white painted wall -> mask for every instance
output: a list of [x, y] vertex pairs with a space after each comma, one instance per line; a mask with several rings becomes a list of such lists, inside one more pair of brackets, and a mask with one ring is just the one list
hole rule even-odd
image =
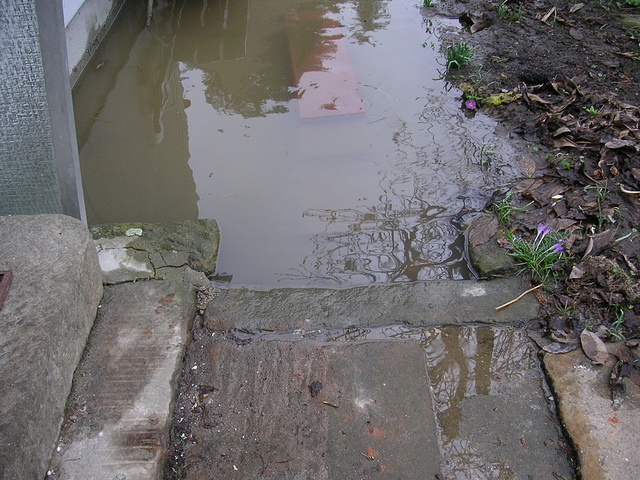
[[71, 20], [85, 0], [63, 0], [63, 12], [64, 16], [65, 26], [68, 26]]
[[95, 42], [105, 26], [115, 5], [119, 3], [118, 0], [63, 0], [63, 10], [66, 28], [66, 35], [69, 72], [72, 77], [80, 70], [95, 48]]

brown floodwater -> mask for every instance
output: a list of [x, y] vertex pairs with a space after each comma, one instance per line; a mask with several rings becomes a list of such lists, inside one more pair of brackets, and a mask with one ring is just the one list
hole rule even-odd
[[212, 217], [219, 223], [221, 238], [217, 275], [231, 284], [253, 286], [340, 286], [422, 280], [474, 278], [465, 243], [462, 214], [482, 208], [494, 185], [508, 181], [514, 174], [508, 164], [514, 153], [506, 141], [496, 138], [494, 120], [464, 108], [460, 93], [445, 82], [440, 33], [461, 30], [457, 20], [428, 17], [428, 9], [420, 9], [418, 0], [354, 0], [350, 1], [250, 0], [158, 0], [155, 5], [151, 28], [144, 28], [144, 2], [129, 2], [73, 91], [82, 171], [89, 223], [158, 222]]

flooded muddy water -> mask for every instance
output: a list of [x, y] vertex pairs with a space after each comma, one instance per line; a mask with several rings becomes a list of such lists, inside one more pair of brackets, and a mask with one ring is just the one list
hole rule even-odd
[[[457, 20], [429, 17], [416, 0], [372, 0], [352, 1], [158, 0], [151, 27], [145, 30], [143, 2], [130, 2], [73, 91], [82, 170], [89, 223], [158, 222], [200, 218], [216, 218], [222, 233], [217, 274], [230, 284], [254, 286], [340, 286], [436, 279], [466, 279], [475, 277], [468, 263], [461, 215], [482, 208], [493, 186], [514, 177], [509, 161], [514, 155], [509, 145], [495, 136], [496, 123], [481, 114], [465, 109], [459, 93], [445, 83], [440, 37], [443, 30], [460, 30]], [[491, 159], [482, 158], [491, 149]]]

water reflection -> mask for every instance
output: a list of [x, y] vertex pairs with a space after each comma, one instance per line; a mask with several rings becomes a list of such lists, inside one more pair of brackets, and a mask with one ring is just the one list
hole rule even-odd
[[[337, 284], [354, 283], [387, 283], [442, 278], [460, 279], [469, 277], [468, 264], [464, 256], [464, 245], [459, 231], [450, 219], [437, 216], [446, 209], [422, 204], [418, 199], [414, 208], [408, 207], [398, 210], [393, 209], [389, 203], [361, 210], [351, 209], [303, 212], [303, 216], [315, 217], [326, 224], [325, 231], [312, 237], [316, 247], [312, 254], [306, 257], [301, 268], [288, 276], [333, 281]], [[442, 238], [454, 238], [453, 244], [442, 242]]]
[[303, 11], [285, 15], [286, 28], [288, 37], [292, 68], [298, 101], [298, 110], [301, 118], [305, 119], [329, 116], [361, 113], [364, 109], [363, 102], [358, 89], [357, 81], [350, 62], [346, 41], [342, 32], [342, 25], [327, 12], [320, 10]]
[[[189, 155], [186, 112], [187, 104], [184, 99], [179, 69], [171, 45], [150, 31], [132, 28], [130, 24], [143, 13], [139, 5], [127, 5], [122, 14], [124, 21], [114, 27], [113, 42], [109, 42], [96, 54], [95, 61], [101, 62], [92, 66], [74, 91], [74, 106], [79, 135], [79, 146], [87, 212], [90, 223], [102, 223], [132, 221], [174, 221], [198, 218], [196, 186], [188, 163]], [[133, 37], [137, 40], [131, 45], [125, 41]], [[140, 68], [152, 64], [154, 68]]]
[[[182, 69], [197, 69], [202, 72], [205, 101], [218, 111], [228, 114], [239, 114], [245, 117], [261, 117], [273, 113], [283, 113], [288, 111], [286, 104], [291, 98], [287, 73], [281, 65], [275, 65], [267, 60], [279, 54], [284, 45], [277, 30], [258, 30], [254, 21], [250, 22], [250, 0], [203, 0], [199, 1], [185, 0], [172, 1], [166, 0], [156, 7], [158, 14], [151, 29], [164, 32], [165, 41], [175, 44], [176, 59], [183, 63]], [[260, 5], [264, 15], [270, 13], [272, 1], [267, 5]], [[259, 31], [259, 41], [254, 40]]]
[[[514, 478], [513, 467], [500, 462], [492, 462], [486, 445], [478, 444], [468, 433], [469, 424], [475, 416], [487, 423], [492, 416], [503, 414], [499, 411], [503, 406], [503, 399], [513, 398], [514, 407], [521, 408], [520, 404], [530, 402], [538, 405], [533, 408], [541, 412], [546, 409], [539, 382], [541, 374], [525, 332], [517, 330], [493, 329], [486, 327], [449, 327], [427, 330], [423, 342], [425, 348], [438, 421], [441, 428], [444, 466], [451, 479], [469, 479]], [[516, 425], [521, 419], [514, 415], [515, 422], [506, 429], [493, 425], [496, 437], [491, 439], [493, 449], [513, 449], [525, 434], [522, 425]], [[494, 405], [492, 411], [481, 411], [469, 404], [470, 399], [495, 397], [496, 402], [478, 403], [482, 405]], [[464, 424], [468, 430], [461, 431]], [[530, 397], [534, 400], [522, 400]]]
[[384, 28], [389, 24], [390, 17], [386, 1], [379, 0], [363, 1], [356, 0], [352, 2], [355, 13], [355, 21], [350, 27], [350, 35], [360, 43], [366, 43], [374, 46], [377, 42], [374, 34], [376, 30]]
[[[155, 3], [152, 28], [142, 30], [143, 9], [135, 2], [127, 2], [127, 13], [117, 25], [75, 92], [81, 145], [81, 159], [90, 223], [215, 218], [222, 229], [218, 273], [236, 284], [270, 286], [340, 285], [471, 277], [460, 222], [460, 213], [482, 204], [487, 177], [472, 161], [484, 139], [492, 134], [493, 124], [480, 115], [467, 119], [458, 101], [440, 81], [437, 38], [426, 32], [419, 9], [413, 3], [375, 0], [349, 1], [161, 0]], [[331, 75], [346, 69], [352, 81], [342, 98], [356, 99], [356, 114], [314, 118], [304, 114], [304, 94], [319, 82], [330, 92], [336, 91]], [[348, 113], [338, 94], [315, 105], [315, 111]], [[306, 82], [302, 79], [308, 72], [324, 75]], [[136, 30], [124, 43], [119, 35]], [[421, 46], [426, 39], [435, 43], [432, 49]], [[429, 32], [437, 31], [441, 20], [435, 20]]]

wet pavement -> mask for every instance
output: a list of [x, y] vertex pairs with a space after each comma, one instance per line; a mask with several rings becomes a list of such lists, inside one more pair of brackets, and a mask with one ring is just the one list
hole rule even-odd
[[[147, 479], [164, 478], [307, 479], [422, 478], [433, 479], [537, 479], [574, 478], [568, 447], [552, 409], [553, 403], [534, 347], [523, 328], [522, 312], [496, 326], [431, 320], [429, 326], [420, 326], [421, 315], [413, 311], [413, 322], [375, 321], [376, 325], [310, 323], [303, 328], [261, 329], [261, 320], [239, 326], [212, 321], [212, 314], [223, 316], [223, 308], [238, 309], [229, 299], [230, 292], [216, 291], [204, 315], [195, 317], [194, 288], [184, 276], [107, 286], [98, 318], [76, 377], [57, 450], [50, 466], [49, 479]], [[358, 312], [362, 294], [372, 309], [381, 308], [399, 285], [377, 289], [378, 303], [360, 289], [340, 290], [342, 309]], [[461, 285], [455, 284], [440, 302], [466, 304], [470, 311], [488, 299], [462, 296]], [[278, 291], [260, 292], [266, 304], [279, 299], [284, 314], [305, 296], [293, 290], [288, 300]], [[429, 298], [429, 283], [402, 285], [402, 296]], [[533, 301], [530, 316], [538, 312]], [[442, 285], [432, 284], [440, 295]]]
[[189, 363], [191, 395], [181, 401], [178, 410], [184, 414], [183, 421], [177, 420], [179, 434], [185, 438], [183, 456], [185, 460], [182, 478], [306, 478], [310, 479], [343, 478], [433, 478], [440, 473], [438, 439], [431, 398], [427, 393], [429, 386], [423, 351], [417, 342], [369, 342], [354, 344], [322, 344], [306, 341], [259, 341], [240, 347], [233, 342], [215, 340], [204, 345], [202, 363]]
[[229, 329], [224, 332], [212, 330], [203, 323], [195, 326], [193, 343], [188, 348], [173, 426], [174, 452], [168, 471], [176, 474], [170, 478], [210, 478], [207, 473], [214, 472], [214, 478], [345, 478], [536, 479], [573, 478], [570, 449], [552, 412], [553, 397], [547, 387], [534, 346], [521, 327], [453, 326], [419, 328], [398, 324], [381, 327], [318, 328], [271, 332]]

